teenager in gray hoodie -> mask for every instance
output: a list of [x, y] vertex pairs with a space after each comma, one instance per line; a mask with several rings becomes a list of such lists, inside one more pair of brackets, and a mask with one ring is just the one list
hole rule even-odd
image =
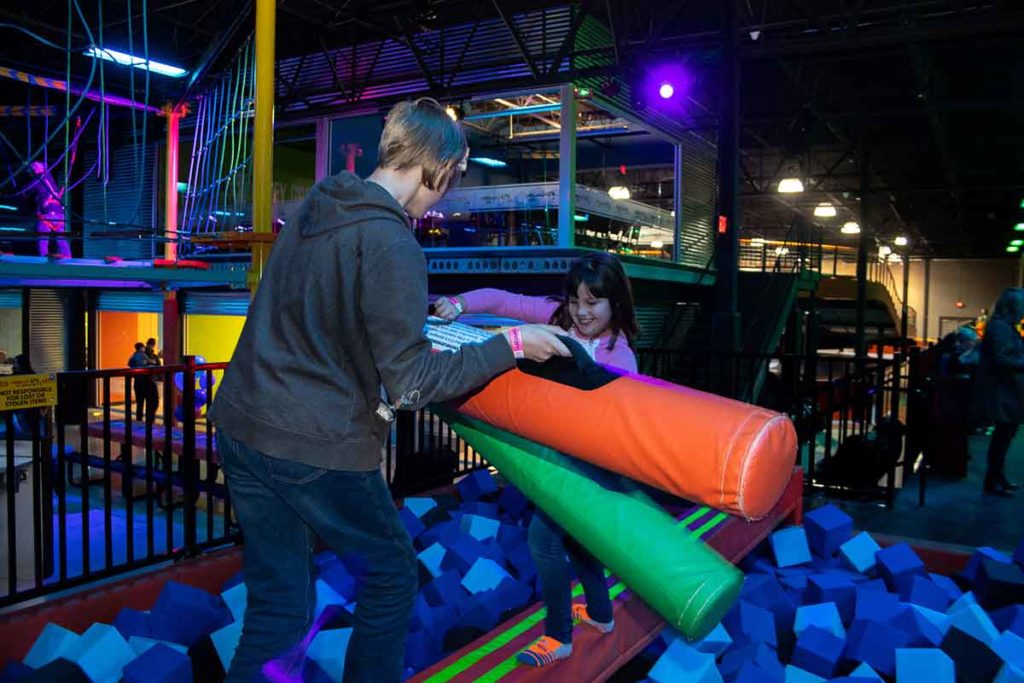
[[396, 105], [388, 115], [379, 147], [379, 167], [365, 180], [345, 172], [316, 184], [296, 215], [277, 238], [230, 365], [208, 416], [218, 427], [218, 450], [244, 537], [244, 573], [248, 596], [242, 636], [228, 675], [229, 682], [259, 680], [268, 675], [296, 673], [300, 658], [289, 655], [311, 627], [315, 600], [313, 544], [316, 535], [341, 556], [357, 579], [355, 625], [346, 656], [344, 680], [383, 683], [402, 680], [405, 640], [417, 585], [416, 555], [410, 538], [401, 524], [379, 466], [394, 409], [415, 409], [467, 393], [514, 366], [516, 356], [537, 360], [570, 353], [547, 326], [523, 326], [453, 353], [434, 353], [423, 332], [428, 298], [425, 258], [409, 227], [408, 217], [421, 218], [461, 176], [468, 153], [464, 132], [436, 101], [426, 98]]

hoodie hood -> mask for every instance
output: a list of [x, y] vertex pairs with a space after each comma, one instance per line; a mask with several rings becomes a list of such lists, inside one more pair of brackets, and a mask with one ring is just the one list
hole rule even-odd
[[371, 221], [398, 219], [408, 226], [408, 218], [404, 210], [391, 194], [378, 184], [360, 178], [348, 172], [342, 172], [336, 175], [327, 177], [315, 185], [296, 213], [295, 220], [303, 237], [313, 237], [335, 230]]

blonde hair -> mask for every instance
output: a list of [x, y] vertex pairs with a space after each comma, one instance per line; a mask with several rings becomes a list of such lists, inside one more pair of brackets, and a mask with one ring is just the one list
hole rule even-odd
[[462, 126], [447, 114], [443, 106], [434, 99], [425, 97], [412, 101], [405, 101], [394, 106], [387, 116], [378, 151], [379, 165], [384, 168], [400, 171], [419, 165], [423, 168], [422, 183], [429, 189], [443, 193], [448, 189], [468, 152], [468, 146]]

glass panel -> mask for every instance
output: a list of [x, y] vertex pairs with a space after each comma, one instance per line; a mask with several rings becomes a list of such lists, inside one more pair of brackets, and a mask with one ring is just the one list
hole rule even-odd
[[579, 123], [577, 130], [577, 198], [574, 218], [576, 246], [605, 250], [622, 255], [642, 256], [670, 260], [674, 236], [673, 145], [653, 135], [634, 123], [605, 110], [587, 98], [581, 98], [578, 105]]
[[424, 247], [469, 247], [554, 246], [557, 237], [560, 104], [557, 90], [483, 98], [449, 104], [452, 113], [463, 121], [470, 149], [470, 157], [466, 173], [456, 188], [416, 225], [416, 235]]

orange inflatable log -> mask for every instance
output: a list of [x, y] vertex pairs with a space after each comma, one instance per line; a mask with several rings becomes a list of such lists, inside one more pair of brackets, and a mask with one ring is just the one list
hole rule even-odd
[[464, 414], [683, 498], [756, 521], [767, 515], [781, 496], [792, 473], [797, 447], [795, 429], [787, 416], [758, 407], [643, 376], [622, 374], [599, 365], [560, 360], [539, 364], [520, 361], [520, 367], [498, 377], [476, 393], [452, 405]]

